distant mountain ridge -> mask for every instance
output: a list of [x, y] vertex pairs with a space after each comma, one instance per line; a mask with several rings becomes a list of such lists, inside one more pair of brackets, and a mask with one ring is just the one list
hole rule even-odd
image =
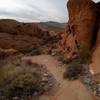
[[9, 24], [13, 24], [13, 26], [14, 26], [19, 23], [20, 24], [32, 25], [34, 25], [32, 24], [37, 25], [41, 28], [45, 30], [59, 32], [63, 32], [65, 30], [66, 24], [66, 23], [55, 22], [51, 21], [45, 22], [21, 22], [11, 19], [0, 19], [0, 23], [2, 24], [6, 24], [7, 26], [7, 22]]
[[41, 27], [50, 31], [50, 30], [55, 31], [59, 31], [57, 32], [61, 31], [64, 31], [66, 26], [66, 23], [62, 23], [50, 21], [46, 22], [40, 22], [39, 24]]
[[[61, 27], [61, 25], [56, 23], [57, 22], [49, 22], [41, 23], [43, 24], [36, 22], [38, 23], [34, 22], [30, 23], [25, 23], [19, 22], [15, 20], [9, 19], [1, 19], [0, 22], [0, 48], [6, 49], [10, 49], [11, 48], [19, 50], [19, 49], [28, 48], [32, 47], [36, 45], [42, 45], [50, 41], [51, 42], [53, 41], [51, 40], [56, 40], [57, 37], [58, 39], [61, 33], [60, 31], [56, 30], [58, 31], [56, 33], [55, 30], [57, 28], [59, 27]], [[49, 25], [45, 28], [44, 27], [45, 25]], [[52, 28], [50, 27], [52, 27], [55, 26], [56, 28]], [[51, 29], [49, 31], [48, 28], [49, 28]], [[62, 30], [61, 31], [64, 29], [62, 27]], [[47, 42], [44, 42], [45, 41]]]

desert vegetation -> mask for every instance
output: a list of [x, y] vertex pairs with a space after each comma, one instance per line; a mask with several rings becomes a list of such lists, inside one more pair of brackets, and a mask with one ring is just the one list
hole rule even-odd
[[[43, 65], [40, 65], [36, 63], [32, 63], [31, 61], [18, 61], [17, 59], [17, 62], [5, 64], [0, 70], [0, 99], [3, 100], [11, 100], [15, 98], [19, 99], [23, 99], [26, 100], [34, 97], [39, 96], [49, 90], [53, 85], [53, 84], [55, 84], [50, 81], [51, 78], [53, 81], [52, 75], [51, 75], [46, 72], [47, 71], [43, 69]], [[50, 86], [48, 85], [51, 84], [52, 83], [52, 85]], [[51, 82], [49, 84], [48, 82], [49, 81]]]
[[69, 65], [66, 69], [66, 70], [64, 74], [64, 78], [67, 79], [72, 80], [79, 79], [80, 76], [83, 75], [84, 71], [85, 71], [85, 67], [77, 63], [73, 63]]

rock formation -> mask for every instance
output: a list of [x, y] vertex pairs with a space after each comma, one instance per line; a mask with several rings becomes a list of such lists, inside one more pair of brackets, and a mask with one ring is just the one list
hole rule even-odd
[[99, 19], [100, 15], [98, 13], [100, 9], [99, 8], [99, 3], [97, 4], [95, 3], [91, 0], [69, 0], [67, 5], [69, 14], [69, 19], [68, 24], [66, 30], [66, 32], [62, 35], [62, 39], [60, 43], [60, 46], [61, 50], [67, 58], [75, 57], [79, 51], [79, 49], [81, 53], [84, 53], [84, 55], [87, 55], [87, 52], [91, 50], [90, 49], [94, 47], [94, 45], [96, 42], [97, 40], [97, 44], [100, 40], [100, 38], [98, 38], [99, 36], [98, 37], [99, 33], [97, 36], [98, 31], [98, 27]]
[[43, 29], [39, 27], [38, 23], [23, 23], [13, 20], [7, 19], [4, 19], [0, 20], [0, 32], [5, 33], [9, 33], [13, 35], [26, 35], [26, 34], [30, 36], [34, 36], [39, 37], [43, 36], [44, 32], [44, 30]]
[[49, 31], [43, 29], [39, 27], [38, 23], [24, 23], [18, 22], [14, 20], [4, 19], [5, 20], [0, 20], [0, 48], [5, 49], [17, 49], [17, 50], [21, 49], [25, 49], [32, 48], [34, 46], [43, 44], [45, 39], [47, 38], [51, 38], [50, 37]]
[[[52, 49], [57, 47], [56, 46], [56, 45], [60, 38], [61, 38], [60, 35], [61, 32], [55, 32], [55, 30], [50, 31], [49, 29], [48, 31], [46, 27], [46, 29], [41, 26], [40, 27], [40, 23], [22, 23], [15, 20], [6, 19], [2, 19], [1, 21], [0, 19], [0, 56], [8, 55], [12, 55], [11, 52], [14, 54], [16, 54], [12, 52], [14, 51], [10, 51], [9, 53], [9, 50], [14, 49], [16, 52], [16, 50], [20, 53], [34, 55], [42, 54], [46, 53], [44, 54], [52, 53]], [[47, 22], [43, 23], [41, 24], [47, 24], [45, 23]], [[60, 27], [60, 24], [59, 25]]]

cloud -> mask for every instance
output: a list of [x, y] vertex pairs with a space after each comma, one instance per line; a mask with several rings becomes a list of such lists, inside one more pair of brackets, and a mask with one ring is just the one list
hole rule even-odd
[[35, 21], [33, 20], [40, 21], [55, 21], [64, 22], [68, 21], [65, 19], [67, 19], [66, 10], [66, 0], [58, 0], [60, 1], [56, 0], [0, 0], [0, 18], [14, 18], [19, 20], [20, 18], [22, 22], [23, 21]]
[[[64, 22], [68, 21], [68, 16], [67, 12], [66, 3], [68, 0], [0, 0], [0, 18], [11, 18], [16, 19], [20, 21], [29, 21], [27, 22], [32, 21], [53, 21]], [[100, 0], [92, 0], [96, 2], [100, 1]]]
[[100, 1], [100, 0], [93, 0], [91, 1], [98, 2]]

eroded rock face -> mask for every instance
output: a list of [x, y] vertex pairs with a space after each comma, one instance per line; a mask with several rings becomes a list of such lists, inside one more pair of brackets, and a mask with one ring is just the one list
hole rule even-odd
[[[92, 46], [93, 48], [93, 45], [95, 41], [95, 39], [93, 38], [96, 31], [97, 17], [97, 10], [100, 10], [98, 9], [97, 8], [97, 4], [96, 4], [91, 0], [69, 0], [67, 5], [69, 14], [69, 21], [67, 27], [67, 29], [65, 33], [62, 37], [61, 44], [61, 48], [65, 56], [67, 56], [69, 58], [73, 57], [77, 54], [78, 48], [77, 50], [77, 45], [80, 49], [81, 50], [88, 51]], [[96, 34], [95, 37], [96, 39]]]
[[41, 45], [45, 44], [46, 42], [44, 44], [44, 41], [45, 39], [53, 37], [54, 36], [51, 36], [49, 31], [47, 30], [45, 30], [39, 27], [38, 23], [23, 23], [13, 20], [7, 19], [3, 19], [5, 20], [0, 20], [0, 48], [5, 49], [16, 49], [18, 50], [22, 49], [26, 49], [34, 47], [38, 45], [40, 46]]

